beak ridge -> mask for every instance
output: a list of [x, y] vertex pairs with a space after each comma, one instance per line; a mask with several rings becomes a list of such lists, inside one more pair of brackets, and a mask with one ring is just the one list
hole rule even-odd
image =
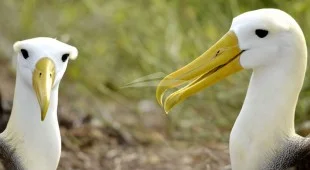
[[49, 108], [51, 92], [55, 77], [55, 67], [54, 62], [50, 59], [46, 57], [41, 59], [37, 62], [36, 67], [33, 73], [33, 87], [37, 97], [41, 112], [41, 121], [44, 121], [45, 118]]

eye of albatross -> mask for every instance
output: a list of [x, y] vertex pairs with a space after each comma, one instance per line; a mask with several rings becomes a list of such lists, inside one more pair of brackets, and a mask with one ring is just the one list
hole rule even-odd
[[257, 29], [256, 28], [255, 33], [259, 38], [263, 38], [267, 36], [269, 32], [268, 31], [268, 30], [261, 29]]
[[62, 55], [62, 61], [64, 62], [68, 59], [69, 55], [70, 54], [66, 53]]
[[24, 49], [22, 49], [20, 50], [22, 55], [24, 58], [25, 59], [27, 59], [29, 56], [28, 51]]

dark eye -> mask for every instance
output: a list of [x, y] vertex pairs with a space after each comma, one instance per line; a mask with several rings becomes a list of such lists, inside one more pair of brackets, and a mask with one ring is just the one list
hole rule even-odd
[[256, 28], [255, 33], [259, 38], [263, 38], [267, 36], [268, 34], [268, 30], [261, 29], [257, 29]]
[[64, 62], [68, 59], [69, 55], [68, 53], [64, 54], [62, 56], [62, 61]]
[[24, 49], [22, 49], [20, 50], [22, 55], [23, 55], [24, 59], [27, 59], [29, 56], [28, 51]]

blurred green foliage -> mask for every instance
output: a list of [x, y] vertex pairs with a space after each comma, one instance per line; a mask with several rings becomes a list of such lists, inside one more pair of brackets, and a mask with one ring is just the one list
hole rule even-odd
[[[79, 49], [79, 56], [78, 60], [70, 64], [64, 85], [78, 83], [85, 87], [90, 94], [100, 102], [120, 102], [126, 108], [133, 109], [134, 114], [144, 114], [137, 111], [136, 106], [140, 101], [147, 100], [155, 103], [155, 86], [136, 88], [119, 88], [137, 78], [160, 72], [167, 74], [184, 65], [202, 53], [228, 30], [234, 16], [250, 10], [269, 7], [282, 9], [292, 15], [302, 27], [306, 37], [310, 42], [310, 1], [302, 0], [216, 0], [101, 0], [64, 0], [52, 1], [26, 0], [22, 1], [16, 0], [2, 0], [0, 7], [0, 42], [2, 55], [7, 55], [14, 41], [40, 36], [54, 37], [74, 45]], [[194, 96], [173, 110], [167, 118], [167, 124], [162, 128], [167, 129], [167, 136], [176, 139], [194, 140], [199, 139], [222, 139], [227, 140], [228, 135], [244, 99], [249, 78], [250, 72], [244, 72], [230, 77], [222, 82]], [[308, 73], [297, 109], [297, 123], [309, 119], [310, 98], [310, 73]], [[82, 96], [87, 93], [81, 89], [78, 94]], [[164, 114], [162, 110], [154, 114]], [[135, 129], [144, 127], [139, 124]]]

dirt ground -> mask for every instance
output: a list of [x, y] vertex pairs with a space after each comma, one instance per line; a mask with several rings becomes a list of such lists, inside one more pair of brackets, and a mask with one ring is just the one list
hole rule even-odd
[[[141, 140], [132, 140], [130, 135], [113, 126], [103, 126], [99, 123], [96, 123], [96, 117], [89, 114], [83, 113], [76, 113], [78, 109], [66, 102], [68, 98], [64, 97], [60, 90], [60, 100], [58, 113], [62, 139], [62, 151], [60, 163], [58, 169], [61, 170], [152, 170], [221, 170], [230, 169], [229, 163], [228, 148], [226, 144], [213, 143], [205, 144], [191, 144], [180, 141], [158, 140], [162, 142], [149, 143], [151, 142], [141, 142]], [[0, 127], [3, 131], [8, 120], [13, 97], [15, 75], [10, 69], [10, 63], [7, 61], [0, 60], [0, 91], [1, 95], [0, 120]]]

